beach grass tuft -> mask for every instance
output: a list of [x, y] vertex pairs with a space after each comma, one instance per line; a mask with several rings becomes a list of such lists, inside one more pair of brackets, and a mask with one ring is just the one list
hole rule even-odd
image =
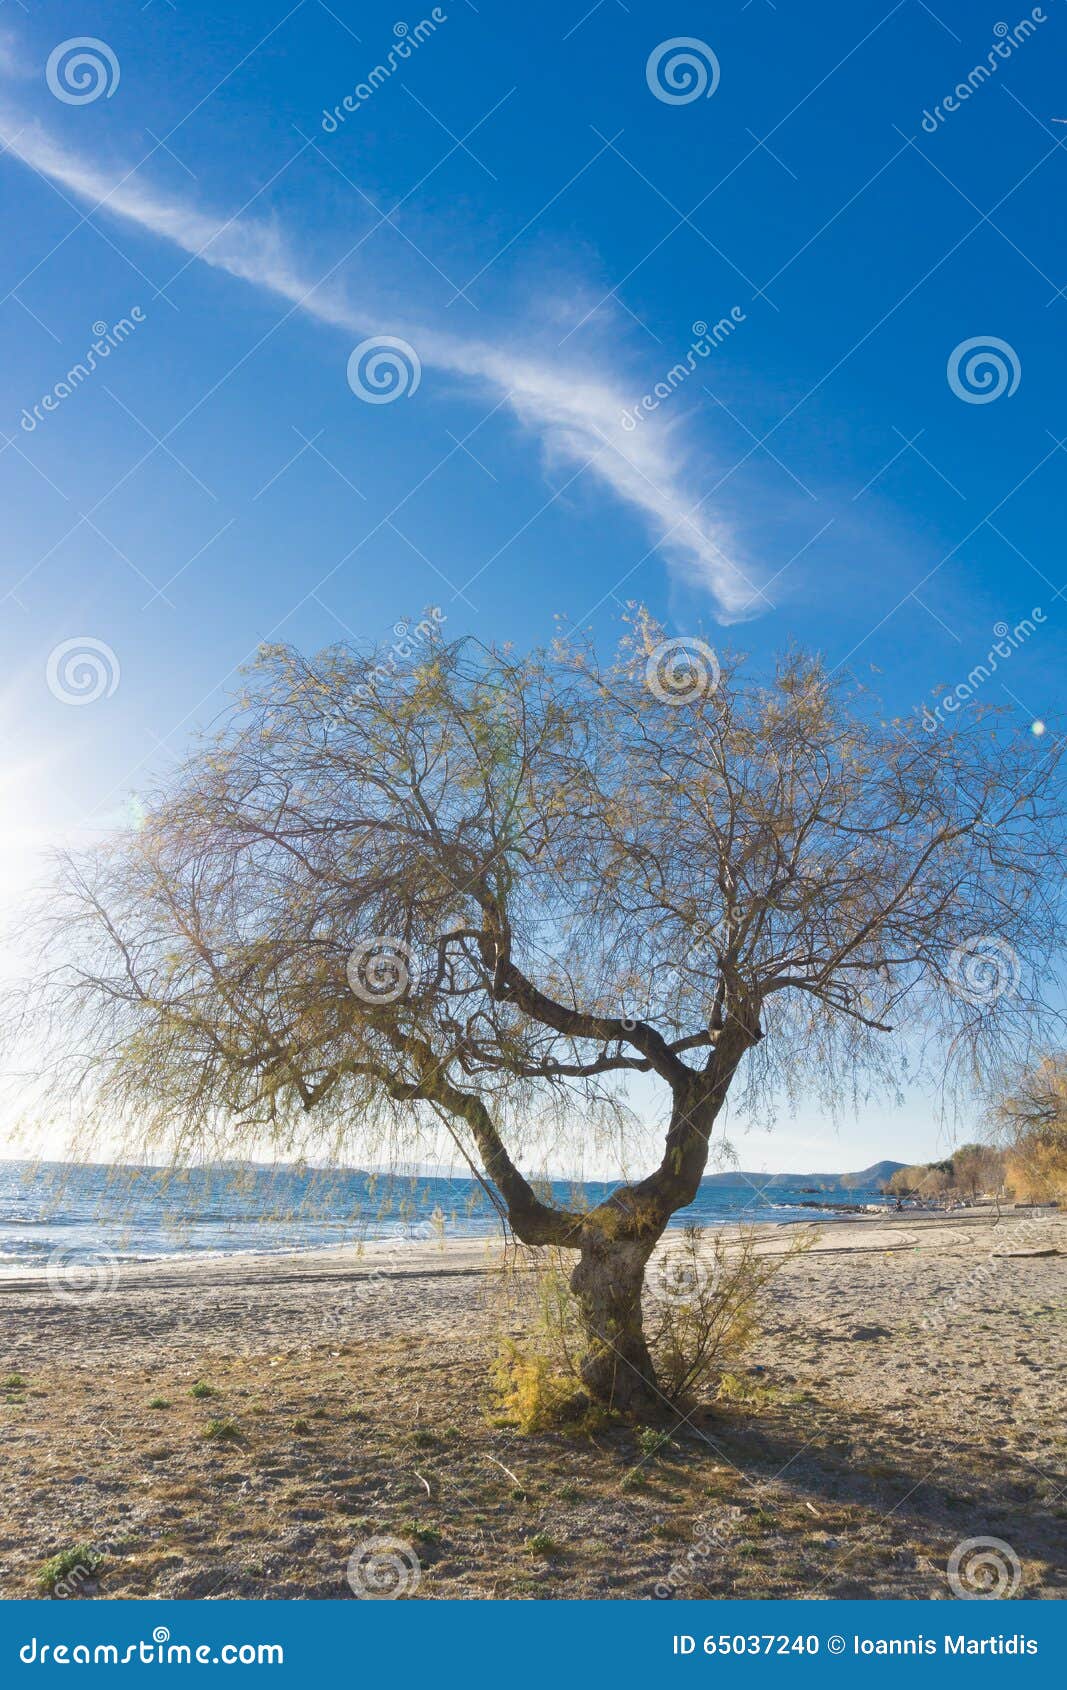
[[240, 1442], [244, 1440], [244, 1435], [236, 1422], [230, 1417], [224, 1418], [214, 1418], [209, 1421], [203, 1432], [203, 1437], [208, 1440]]
[[77, 1544], [47, 1559], [40, 1568], [37, 1579], [38, 1588], [53, 1595], [59, 1586], [70, 1580], [76, 1582], [95, 1575], [103, 1564], [105, 1557], [99, 1550], [88, 1544]]

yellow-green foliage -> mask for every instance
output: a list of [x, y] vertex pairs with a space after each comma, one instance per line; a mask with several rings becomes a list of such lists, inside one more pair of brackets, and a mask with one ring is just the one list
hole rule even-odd
[[1026, 1202], [1055, 1202], [1067, 1199], [1067, 1054], [1060, 1052], [1047, 1056], [1017, 1078], [1017, 1083], [1000, 1098], [995, 1113], [1006, 1142], [1007, 1186], [1018, 1200]]
[[816, 1235], [808, 1230], [794, 1235], [784, 1253], [758, 1254], [758, 1234], [750, 1228], [729, 1239], [715, 1231], [708, 1248], [702, 1229], [687, 1226], [681, 1234], [668, 1237], [666, 1260], [652, 1270], [645, 1301], [647, 1337], [664, 1394], [680, 1403], [709, 1388], [718, 1393], [733, 1375], [731, 1371], [759, 1333], [761, 1308], [766, 1288], [788, 1259], [810, 1248]]
[[542, 1431], [559, 1425], [561, 1421], [572, 1417], [578, 1388], [573, 1374], [552, 1362], [548, 1356], [531, 1348], [521, 1348], [514, 1340], [506, 1339], [502, 1343], [492, 1372], [496, 1409], [525, 1433]]
[[[570, 1288], [567, 1259], [554, 1251], [528, 1251], [521, 1258], [529, 1273], [523, 1276], [526, 1335], [521, 1344], [510, 1337], [502, 1339], [493, 1368], [494, 1414], [511, 1422], [527, 1433], [566, 1426], [573, 1430], [589, 1431], [604, 1423], [606, 1415], [583, 1395], [578, 1364], [585, 1347], [576, 1301]], [[516, 1280], [508, 1280], [506, 1289], [513, 1291]]]
[[[752, 1406], [761, 1393], [748, 1388], [733, 1371], [758, 1334], [765, 1291], [787, 1260], [809, 1249], [819, 1235], [812, 1229], [796, 1230], [784, 1251], [759, 1253], [757, 1231], [741, 1229], [727, 1237], [717, 1230], [708, 1240], [701, 1228], [691, 1227], [667, 1235], [661, 1259], [651, 1264], [644, 1295], [645, 1330], [663, 1396], [682, 1405], [698, 1394], [717, 1395]], [[563, 1257], [555, 1252], [531, 1251], [522, 1258], [529, 1271], [522, 1283], [532, 1296], [523, 1299], [522, 1312], [528, 1335], [520, 1342], [511, 1337], [502, 1339], [493, 1370], [493, 1414], [529, 1433], [566, 1425], [588, 1431], [606, 1419], [603, 1411], [590, 1407], [582, 1393], [578, 1362], [586, 1343]], [[512, 1320], [519, 1311], [509, 1300], [508, 1313]], [[517, 1283], [514, 1277], [506, 1283], [510, 1294]]]

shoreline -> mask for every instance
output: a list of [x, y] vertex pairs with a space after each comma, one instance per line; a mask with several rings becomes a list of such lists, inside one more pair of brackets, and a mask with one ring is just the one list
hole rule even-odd
[[[648, 1430], [614, 1423], [585, 1436], [565, 1427], [523, 1434], [495, 1395], [493, 1365], [507, 1343], [527, 1344], [538, 1324], [527, 1261], [485, 1241], [419, 1241], [269, 1257], [136, 1263], [82, 1295], [58, 1293], [42, 1275], [0, 1281], [0, 1596], [34, 1596], [43, 1562], [78, 1545], [99, 1545], [104, 1563], [78, 1597], [323, 1599], [352, 1597], [345, 1573], [352, 1553], [375, 1538], [398, 1539], [418, 1576], [418, 1599], [576, 1597], [650, 1599], [681, 1570], [687, 1597], [943, 1597], [947, 1562], [961, 1539], [991, 1535], [1013, 1546], [1027, 1598], [1063, 1595], [1065, 1333], [1062, 1312], [1067, 1215], [978, 1210], [945, 1215], [862, 1216], [825, 1226], [810, 1250], [787, 1258], [766, 1292], [751, 1345], [691, 1410], [664, 1414], [668, 1443], [649, 1455]], [[786, 1252], [795, 1226], [764, 1222], [758, 1229], [761, 1252]], [[713, 1543], [716, 1553], [688, 1559], [691, 1545]]]
[[[341, 1244], [318, 1244], [300, 1248], [209, 1250], [121, 1259], [103, 1250], [109, 1280], [128, 1287], [157, 1285], [161, 1290], [172, 1276], [175, 1282], [199, 1281], [206, 1286], [272, 1278], [384, 1278], [492, 1270], [524, 1247], [496, 1234], [445, 1238], [380, 1239]], [[835, 1217], [742, 1223], [728, 1218], [708, 1225], [709, 1235], [727, 1240], [743, 1232], [755, 1235], [761, 1254], [785, 1253], [798, 1228], [818, 1235], [808, 1253], [816, 1255], [912, 1249], [922, 1241], [943, 1246], [963, 1242], [979, 1228], [1008, 1228], [1025, 1222], [1052, 1220], [1061, 1212], [1050, 1206], [1017, 1206], [996, 1211], [992, 1206], [977, 1205], [951, 1212], [919, 1211], [841, 1214]], [[51, 1291], [54, 1283], [46, 1269], [0, 1266], [0, 1294]], [[668, 1250], [681, 1229], [669, 1227], [653, 1253], [653, 1263]], [[72, 1281], [79, 1264], [70, 1263]]]

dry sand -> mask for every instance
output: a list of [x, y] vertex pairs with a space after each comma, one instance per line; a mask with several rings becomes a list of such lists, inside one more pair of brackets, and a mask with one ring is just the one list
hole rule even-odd
[[[522, 1332], [515, 1301], [501, 1297], [500, 1248], [463, 1242], [329, 1250], [292, 1257], [193, 1259], [131, 1267], [95, 1297], [59, 1298], [43, 1280], [0, 1280], [0, 1596], [34, 1595], [41, 1563], [75, 1544], [93, 1544], [104, 1557], [96, 1577], [75, 1581], [79, 1597], [349, 1597], [348, 1558], [373, 1536], [400, 1539], [405, 1590], [420, 1597], [838, 1596], [907, 1598], [951, 1595], [945, 1570], [954, 1546], [973, 1537], [997, 1537], [1019, 1561], [1018, 1597], [1063, 1596], [1065, 1579], [1064, 1302], [1067, 1216], [976, 1213], [872, 1217], [827, 1224], [811, 1253], [788, 1261], [769, 1292], [764, 1331], [738, 1374], [742, 1396], [664, 1421], [671, 1443], [650, 1456], [633, 1428], [526, 1436], [499, 1420], [486, 1378], [503, 1330]], [[763, 1228], [761, 1248], [783, 1250], [791, 1228]]]

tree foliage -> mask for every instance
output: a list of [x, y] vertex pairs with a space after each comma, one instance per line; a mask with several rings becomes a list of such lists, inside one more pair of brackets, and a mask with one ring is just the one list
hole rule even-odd
[[[778, 1089], [836, 1100], [858, 1081], [897, 1084], [905, 1066], [936, 1060], [953, 1081], [1025, 1050], [1042, 1018], [1061, 928], [1058, 864], [1064, 831], [1059, 759], [973, 719], [931, 738], [912, 721], [889, 721], [813, 657], [790, 650], [766, 679], [692, 641], [685, 655], [640, 611], [609, 666], [581, 640], [524, 656], [461, 639], [389, 675], [374, 654], [339, 646], [311, 660], [288, 647], [263, 650], [233, 705], [149, 805], [142, 824], [85, 856], [66, 856], [40, 922], [41, 966], [20, 1005], [45, 1032], [41, 1107], [62, 1093], [83, 1123], [104, 1120], [181, 1155], [272, 1139], [285, 1150], [311, 1141], [344, 1154], [371, 1132], [402, 1138], [419, 1117], [445, 1121], [522, 1240], [579, 1250], [574, 1283], [593, 1343], [586, 1379], [594, 1394], [620, 1395], [626, 1369], [647, 1388], [654, 1377], [639, 1326], [643, 1265], [671, 1215], [694, 1199], [727, 1092], [758, 1108]], [[622, 1104], [634, 1074], [660, 1082], [669, 1112], [657, 1164], [588, 1213], [551, 1204], [520, 1169], [524, 1133], [548, 1112], [575, 1135]]]

